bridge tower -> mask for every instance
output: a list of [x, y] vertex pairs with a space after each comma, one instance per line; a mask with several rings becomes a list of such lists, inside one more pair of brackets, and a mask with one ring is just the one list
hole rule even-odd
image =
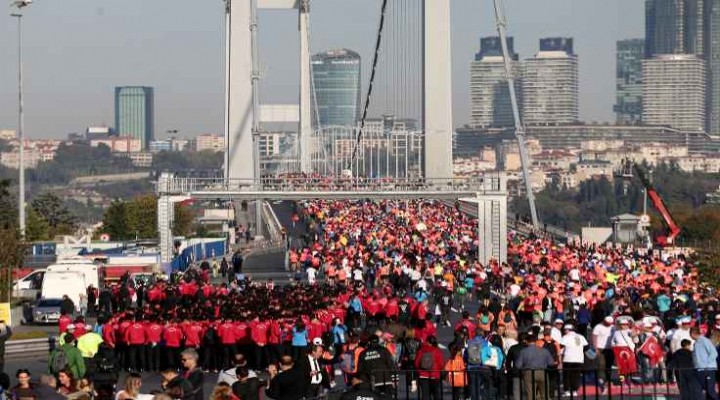
[[[300, 152], [301, 168], [305, 173], [310, 170], [311, 134], [311, 108], [310, 56], [308, 28], [309, 0], [227, 0], [229, 13], [229, 69], [228, 76], [227, 135], [226, 139], [228, 170], [225, 177], [235, 179], [253, 179], [258, 164], [254, 158], [258, 156], [253, 150], [253, 127], [256, 109], [253, 105], [253, 80], [259, 79], [253, 61], [257, 53], [253, 51], [253, 33], [256, 28], [255, 9], [297, 9], [299, 13], [300, 59], [301, 78], [300, 87]], [[423, 111], [423, 124], [425, 133], [424, 156], [424, 172], [426, 179], [452, 178], [452, 97], [450, 23], [450, 0], [423, 0], [423, 83], [422, 91]]]

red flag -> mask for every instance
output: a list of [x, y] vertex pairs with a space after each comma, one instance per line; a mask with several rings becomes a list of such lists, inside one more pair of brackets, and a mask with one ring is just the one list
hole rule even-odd
[[620, 375], [629, 375], [637, 372], [637, 364], [635, 354], [631, 348], [626, 346], [619, 347], [614, 347], [613, 350], [615, 357], [615, 359]]
[[657, 339], [654, 335], [649, 335], [648, 337], [638, 350], [648, 357], [649, 361], [651, 367], [656, 367], [663, 358], [665, 354], [662, 347], [659, 343]]

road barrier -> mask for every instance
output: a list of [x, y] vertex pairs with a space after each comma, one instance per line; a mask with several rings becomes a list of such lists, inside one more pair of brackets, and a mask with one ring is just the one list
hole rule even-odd
[[6, 346], [5, 357], [6, 361], [11, 360], [20, 360], [29, 359], [47, 356], [51, 350], [55, 348], [55, 337], [46, 338], [19, 340], [13, 340], [6, 342]]

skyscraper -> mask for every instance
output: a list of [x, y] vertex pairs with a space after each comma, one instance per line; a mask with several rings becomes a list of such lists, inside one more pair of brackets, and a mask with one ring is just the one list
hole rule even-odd
[[140, 86], [115, 87], [115, 129], [119, 136], [128, 136], [140, 139], [142, 143], [142, 148], [147, 149], [149, 145], [150, 141], [154, 140], [154, 91], [152, 87]]
[[706, 87], [705, 89], [706, 76], [705, 61], [695, 55], [681, 54], [672, 55], [656, 55], [651, 59], [643, 60], [643, 110], [642, 119], [644, 123], [651, 125], [665, 125], [684, 131], [703, 131], [705, 127]]
[[[343, 126], [355, 126], [360, 118], [361, 59], [358, 53], [347, 49], [339, 49], [319, 53], [312, 56], [312, 71], [315, 93], [313, 100], [318, 111], [319, 121], [320, 126], [338, 125]], [[318, 120], [314, 124], [318, 126]]]
[[705, 131], [715, 136], [720, 136], [720, 0], [646, 0], [646, 58], [663, 54], [693, 54], [705, 60], [707, 73], [706, 78], [707, 96], [705, 112], [706, 116]]
[[[475, 60], [471, 63], [470, 82], [470, 124], [475, 127], [497, 127], [512, 126], [514, 123], [510, 96], [508, 88], [500, 39], [496, 37], [481, 38], [480, 52], [475, 55]], [[516, 92], [520, 97], [521, 87], [518, 57], [513, 48], [513, 38], [508, 37], [508, 49], [511, 59], [511, 68], [515, 82]]]
[[706, 0], [705, 17], [706, 15], [705, 24], [706, 35], [704, 43], [706, 51], [704, 52], [706, 63], [708, 81], [707, 104], [706, 114], [707, 118], [706, 132], [716, 137], [720, 137], [720, 0]]
[[540, 40], [540, 51], [532, 58], [523, 60], [522, 84], [523, 102], [523, 122], [528, 125], [551, 125], [575, 123], [579, 120], [579, 93], [578, 70], [578, 57], [573, 51], [573, 38], [546, 38]]
[[629, 39], [616, 42], [616, 102], [614, 109], [616, 116], [616, 120], [618, 124], [637, 124], [641, 121], [642, 111], [642, 64], [645, 48], [645, 39]]
[[661, 54], [695, 54], [702, 56], [704, 52], [704, 45], [706, 34], [706, 19], [705, 15], [707, 4], [714, 0], [646, 0], [646, 58]]

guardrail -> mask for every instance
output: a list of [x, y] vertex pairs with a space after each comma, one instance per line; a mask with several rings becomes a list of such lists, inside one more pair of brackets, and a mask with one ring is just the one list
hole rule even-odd
[[183, 178], [167, 177], [158, 181], [158, 194], [172, 194], [209, 191], [238, 191], [245, 192], [268, 191], [297, 191], [302, 192], [349, 191], [360, 192], [393, 191], [422, 191], [455, 192], [471, 191], [476, 192], [498, 190], [499, 177], [493, 175], [481, 178], [410, 179], [396, 178], [351, 178], [325, 177], [295, 178], [273, 177], [258, 179], [236, 179], [210, 178]]
[[5, 356], [5, 360], [20, 360], [29, 359], [47, 356], [55, 346], [55, 337], [51, 336], [46, 338], [19, 340], [13, 340], [6, 342]]

